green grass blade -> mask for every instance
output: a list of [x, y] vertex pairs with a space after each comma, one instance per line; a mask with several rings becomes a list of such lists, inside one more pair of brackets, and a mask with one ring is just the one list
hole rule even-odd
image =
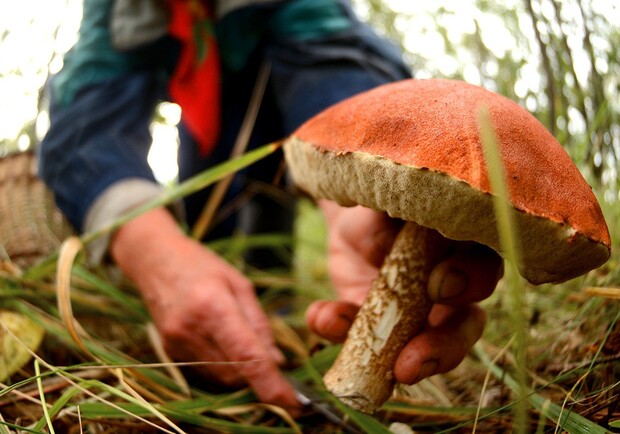
[[[196, 391], [198, 397], [193, 400], [168, 402], [164, 405], [153, 405], [140, 402], [130, 395], [110, 385], [97, 380], [84, 380], [70, 372], [83, 367], [93, 368], [93, 365], [81, 365], [74, 367], [58, 368], [54, 371], [41, 374], [40, 377], [55, 374], [61, 374], [77, 382], [82, 390], [96, 388], [124, 401], [120, 403], [114, 402], [116, 408], [104, 403], [81, 403], [80, 407], [83, 417], [96, 416], [88, 412], [91, 408], [93, 412], [104, 412], [110, 417], [127, 418], [133, 415], [137, 417], [154, 417], [154, 410], [159, 412], [178, 421], [212, 429], [218, 432], [233, 433], [291, 433], [295, 431], [290, 428], [278, 428], [249, 426], [199, 414], [200, 413], [256, 402], [251, 393], [237, 393], [218, 396]], [[100, 342], [93, 342], [85, 339], [85, 345], [96, 355], [112, 365], [135, 365], [140, 372], [154, 379], [160, 384], [173, 389], [176, 385], [167, 377], [156, 370], [148, 368], [139, 368], [140, 363], [114, 351], [108, 348]], [[71, 340], [62, 327], [49, 318], [44, 322], [42, 314], [37, 317], [47, 331], [71, 346]], [[57, 400], [57, 406], [53, 406], [50, 414], [54, 415], [63, 408], [66, 403], [73, 396], [70, 391]], [[37, 380], [32, 378], [13, 387]]]
[[126, 309], [128, 309], [135, 319], [140, 322], [147, 322], [150, 318], [143, 302], [136, 298], [131, 297], [125, 292], [119, 289], [107, 281], [103, 280], [80, 265], [73, 265], [72, 273], [97, 289], [97, 291], [109, 297], [121, 305]]
[[34, 367], [36, 376], [36, 380], [42, 407], [43, 414], [44, 416], [43, 421], [48, 427], [50, 434], [55, 434], [55, 433], [49, 412], [46, 404], [45, 395], [41, 379], [40, 370], [38, 359], [34, 359]]
[[[172, 418], [178, 421], [224, 433], [244, 433], [286, 434], [295, 432], [292, 429], [283, 427], [270, 427], [252, 426], [207, 416], [191, 411], [184, 411], [174, 408], [176, 403], [172, 402], [162, 406], [157, 406], [158, 410], [167, 416]], [[106, 418], [110, 419], [127, 418], [127, 413], [131, 413], [137, 416], [146, 417], [151, 415], [144, 407], [135, 403], [125, 403], [117, 404], [118, 408], [114, 408], [103, 403], [89, 402], [85, 402], [80, 405], [80, 410], [83, 417], [88, 418]]]
[[[206, 170], [178, 185], [167, 190], [159, 196], [130, 211], [113, 222], [98, 230], [84, 234], [81, 238], [83, 243], [87, 244], [100, 237], [113, 231], [132, 219], [148, 211], [159, 207], [166, 206], [188, 195], [201, 190], [224, 178], [237, 172], [270, 155], [280, 147], [280, 143], [272, 143], [246, 153], [237, 158], [229, 160], [214, 167]], [[25, 275], [30, 279], [37, 280], [53, 272], [55, 263], [59, 252], [55, 252], [39, 263], [26, 271]]]
[[[115, 397], [130, 403], [144, 410], [146, 416], [156, 417], [160, 420], [168, 425], [177, 432], [183, 432], [171, 422], [165, 419], [153, 405], [145, 401], [143, 402], [118, 388], [102, 382], [98, 380], [83, 380], [78, 377], [71, 374], [66, 371], [59, 370], [58, 372], [69, 378], [74, 382], [76, 388], [83, 392], [93, 388], [97, 388]], [[144, 422], [148, 422], [145, 418], [133, 413], [126, 411], [123, 416], [136, 418]], [[109, 405], [120, 409], [117, 402], [109, 402]], [[162, 428], [162, 431], [172, 433], [170, 430]], [[96, 397], [96, 395], [90, 393], [91, 396]]]
[[292, 377], [296, 380], [302, 382], [312, 381], [320, 384], [322, 374], [325, 373], [334, 362], [342, 346], [343, 345], [338, 344], [328, 346], [321, 350], [313, 354], [309, 361], [289, 374]]
[[150, 210], [160, 207], [168, 205], [186, 196], [201, 190], [228, 176], [237, 172], [266, 157], [276, 151], [279, 147], [279, 143], [272, 143], [249, 152], [237, 158], [229, 160], [223, 163], [205, 171], [170, 189], [165, 191], [162, 195], [136, 208], [105, 227], [98, 230], [82, 235], [82, 241], [86, 244], [97, 238], [114, 230], [136, 217]]
[[521, 264], [520, 248], [516, 232], [516, 226], [514, 222], [514, 209], [511, 204], [503, 166], [495, 133], [488, 109], [484, 109], [479, 112], [481, 140], [484, 150], [487, 169], [494, 201], [494, 207], [500, 244], [504, 257], [507, 261], [504, 278], [507, 283], [509, 296], [511, 303], [509, 312], [512, 317], [513, 332], [515, 336], [516, 384], [515, 392], [518, 398], [515, 407], [515, 432], [523, 434], [527, 432], [528, 419], [527, 410], [527, 401], [523, 399], [525, 395], [527, 378], [526, 369], [527, 339], [527, 320], [524, 312], [525, 298], [525, 291], [518, 270]]
[[286, 250], [291, 248], [293, 241], [292, 236], [288, 234], [278, 233], [261, 233], [263, 234], [241, 235], [237, 235], [216, 240], [207, 243], [208, 247], [219, 254], [226, 259], [233, 259], [240, 258], [245, 253], [257, 248], [266, 249], [270, 249], [273, 251], [278, 251], [285, 250], [287, 255], [290, 255], [290, 251]]
[[[429, 415], [445, 415], [449, 417], [462, 416], [475, 416], [479, 408], [474, 406], [464, 407], [450, 407], [421, 405], [416, 405], [405, 402], [393, 401], [395, 402], [389, 401], [383, 405], [382, 409], [386, 411], [402, 414]], [[485, 414], [492, 412], [498, 412], [506, 410], [504, 407], [490, 408], [484, 408]]]
[[[614, 318], [609, 325], [605, 334], [601, 341], [595, 354], [587, 369], [587, 373], [588, 375], [593, 371], [594, 365], [597, 360], [601, 354], [604, 347], [611, 334], [615, 328], [617, 322], [620, 321], [620, 311], [619, 309]], [[580, 381], [578, 387], [575, 392], [576, 395], [579, 395], [584, 385], [584, 381]], [[567, 408], [569, 409], [564, 409], [564, 412], [572, 414], [572, 407]], [[560, 424], [561, 428], [563, 426]]]
[[344, 404], [334, 397], [332, 398], [331, 403], [345, 414], [351, 420], [363, 431], [368, 434], [392, 434], [389, 428], [384, 425], [372, 416], [359, 412]]
[[67, 390], [56, 400], [52, 406], [48, 411], [46, 416], [40, 419], [38, 423], [33, 427], [36, 430], [42, 430], [46, 423], [47, 418], [51, 418], [56, 416], [69, 402], [72, 399], [82, 391], [76, 387], [72, 387]]
[[16, 424], [9, 423], [5, 421], [0, 421], [0, 426], [11, 428], [15, 430], [15, 432], [20, 433], [20, 434], [26, 432], [24, 433], [43, 434], [48, 434], [48, 433], [44, 431], [40, 431], [16, 425]]

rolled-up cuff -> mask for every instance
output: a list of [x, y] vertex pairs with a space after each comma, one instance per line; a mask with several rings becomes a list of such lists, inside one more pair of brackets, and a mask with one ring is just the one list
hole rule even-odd
[[[151, 181], [140, 178], [127, 178], [110, 185], [94, 202], [92, 206], [88, 209], [83, 229], [84, 233], [98, 230], [113, 222], [119, 217], [134, 208], [160, 195], [164, 188]], [[93, 264], [101, 263], [108, 251], [111, 233], [98, 238], [88, 245], [87, 250], [88, 260]]]

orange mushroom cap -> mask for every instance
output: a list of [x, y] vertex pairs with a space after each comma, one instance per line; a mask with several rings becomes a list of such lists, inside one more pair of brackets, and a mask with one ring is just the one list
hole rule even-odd
[[500, 251], [493, 209], [491, 191], [480, 134], [479, 114], [482, 107], [487, 109], [497, 138], [511, 202], [514, 207], [522, 251], [521, 274], [532, 283], [557, 282], [578, 276], [604, 263], [610, 255], [610, 236], [600, 207], [591, 189], [564, 149], [536, 118], [516, 103], [500, 95], [462, 81], [410, 79], [385, 85], [350, 98], [325, 110], [302, 125], [285, 143], [286, 156], [294, 181], [314, 197], [332, 199], [345, 206], [360, 204], [435, 229], [450, 239], [478, 241]]

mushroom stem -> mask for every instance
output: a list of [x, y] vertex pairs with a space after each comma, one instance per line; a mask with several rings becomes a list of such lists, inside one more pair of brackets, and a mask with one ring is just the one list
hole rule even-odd
[[446, 250], [447, 242], [438, 232], [408, 221], [401, 230], [372, 285], [369, 293], [354, 321], [339, 356], [324, 378], [327, 389], [349, 406], [365, 413], [373, 413], [391, 396], [395, 382], [393, 368], [399, 354], [409, 340], [423, 329], [432, 305], [427, 293], [427, 285], [430, 271]]

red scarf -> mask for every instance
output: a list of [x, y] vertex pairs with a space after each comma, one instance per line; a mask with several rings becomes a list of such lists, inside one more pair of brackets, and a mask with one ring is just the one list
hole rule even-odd
[[198, 143], [201, 156], [206, 156], [211, 152], [219, 136], [221, 120], [220, 105], [220, 65], [217, 45], [214, 32], [214, 22], [208, 2], [199, 0], [169, 0], [171, 16], [168, 29], [170, 35], [181, 41], [183, 45], [178, 63], [169, 84], [169, 92], [173, 100], [181, 106], [185, 125]]

